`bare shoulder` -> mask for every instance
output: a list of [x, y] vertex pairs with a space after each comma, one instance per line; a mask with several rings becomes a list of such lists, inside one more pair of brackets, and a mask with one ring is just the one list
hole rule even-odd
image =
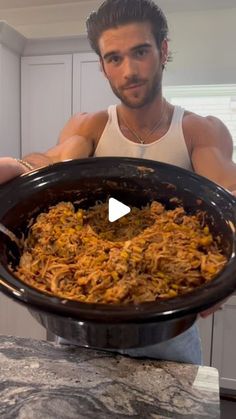
[[93, 141], [94, 142], [98, 141], [104, 129], [108, 119], [108, 114], [106, 110], [94, 113], [77, 113], [72, 116], [68, 121], [60, 133], [59, 144], [71, 136], [78, 135]]
[[87, 126], [85, 127], [95, 126], [101, 124], [106, 124], [108, 118], [108, 114], [106, 110], [105, 110], [94, 113], [77, 113], [73, 115], [71, 119], [75, 121], [80, 127]]
[[226, 150], [226, 153], [231, 152], [232, 146], [232, 138], [228, 129], [222, 121], [218, 118], [214, 116], [208, 116], [204, 117], [188, 111], [185, 111], [183, 122], [183, 128], [185, 140], [189, 150], [193, 150], [194, 148], [200, 146], [211, 147], [215, 147]]

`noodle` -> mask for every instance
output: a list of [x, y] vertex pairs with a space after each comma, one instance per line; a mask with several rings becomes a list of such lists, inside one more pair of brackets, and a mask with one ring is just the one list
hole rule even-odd
[[50, 208], [47, 213], [41, 213], [31, 227], [24, 244], [24, 250], [15, 274], [24, 282], [37, 289], [58, 297], [84, 302], [95, 303], [121, 304], [138, 303], [170, 298], [189, 292], [213, 279], [227, 262], [219, 247], [217, 238], [213, 238], [201, 214], [187, 215], [182, 206], [171, 210], [166, 210], [161, 203], [154, 201], [141, 209], [133, 208], [129, 214], [113, 223], [109, 223], [107, 203], [96, 204], [88, 210], [76, 209], [72, 203], [62, 202]]

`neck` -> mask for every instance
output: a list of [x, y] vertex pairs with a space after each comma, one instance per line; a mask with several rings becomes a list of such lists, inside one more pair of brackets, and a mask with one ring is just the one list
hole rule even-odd
[[[150, 143], [159, 138], [168, 130], [169, 126], [170, 108], [170, 104], [167, 103], [165, 99], [162, 98], [161, 97], [154, 107], [143, 110], [141, 114], [139, 109], [135, 109], [125, 108], [121, 106], [117, 108], [118, 112], [117, 112], [119, 124], [120, 128], [124, 135], [133, 141], [138, 143], [145, 144]], [[124, 113], [126, 109], [126, 114]]]
[[162, 115], [164, 100], [161, 94], [150, 104], [144, 106], [140, 108], [131, 108], [123, 104], [117, 106], [118, 115], [134, 127], [138, 129], [147, 129], [152, 128], [155, 123]]

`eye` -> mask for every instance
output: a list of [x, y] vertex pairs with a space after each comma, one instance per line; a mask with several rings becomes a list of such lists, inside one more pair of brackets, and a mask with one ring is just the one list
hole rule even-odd
[[146, 56], [148, 52], [148, 49], [146, 48], [141, 48], [134, 51], [134, 56], [137, 58], [142, 58]]
[[115, 65], [119, 64], [121, 61], [121, 57], [118, 55], [112, 55], [108, 57], [106, 61], [108, 62], [106, 63], [111, 63]]

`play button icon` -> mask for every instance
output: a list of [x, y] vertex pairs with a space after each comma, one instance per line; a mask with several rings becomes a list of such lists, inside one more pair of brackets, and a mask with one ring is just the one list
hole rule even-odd
[[127, 214], [131, 211], [129, 207], [121, 202], [113, 198], [109, 198], [108, 207], [108, 218], [110, 222], [113, 222], [119, 219]]

